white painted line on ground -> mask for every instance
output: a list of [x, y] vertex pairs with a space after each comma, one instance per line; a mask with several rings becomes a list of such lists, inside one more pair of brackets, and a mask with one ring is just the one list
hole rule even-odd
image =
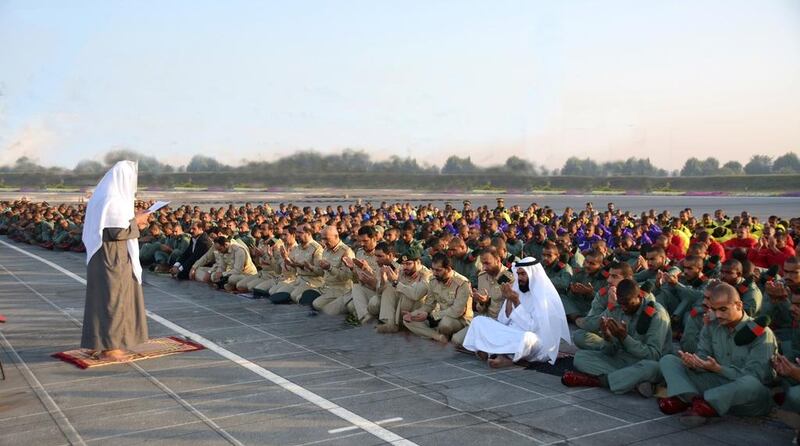
[[[147, 315], [153, 320], [192, 340], [201, 344], [218, 354], [306, 400], [369, 433], [381, 439], [394, 445], [405, 446], [417, 446], [415, 443], [400, 436], [302, 387], [226, 349], [196, 333], [190, 331], [148, 310]], [[1, 240], [0, 244], [41, 262], [85, 285], [87, 281], [79, 276], [55, 263]], [[65, 314], [70, 315], [62, 310]]]
[[[358, 429], [358, 426], [348, 426], [345, 427], [334, 429], [328, 431], [329, 434], [335, 434]], [[378, 421], [375, 422], [375, 424], [386, 424], [403, 420], [402, 416]]]
[[[153, 384], [158, 387], [182, 406], [189, 411], [233, 445], [238, 446], [245, 446], [241, 442], [219, 426], [217, 423], [210, 419], [205, 415], [163, 383], [135, 363], [127, 364], [135, 369]], [[82, 327], [82, 323], [71, 315], [64, 309], [54, 303], [9, 270], [5, 266], [0, 263], [1, 268], [20, 283], [67, 317], [67, 319], [79, 327]], [[11, 346], [3, 335], [3, 339]], [[31, 371], [31, 375], [35, 378]], [[54, 406], [58, 409], [58, 405]], [[66, 416], [63, 417], [66, 421]], [[6, 243], [1, 241], [0, 243]]]
[[76, 430], [52, 398], [19, 355], [0, 330], [0, 338], [3, 342], [21, 371], [24, 377], [56, 423], [71, 445], [86, 445], [83, 439]]

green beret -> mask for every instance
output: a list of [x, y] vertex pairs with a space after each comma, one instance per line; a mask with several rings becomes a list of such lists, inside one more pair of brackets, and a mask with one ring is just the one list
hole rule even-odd
[[401, 262], [417, 260], [422, 256], [422, 251], [420, 247], [416, 245], [412, 245], [400, 256], [399, 261]]

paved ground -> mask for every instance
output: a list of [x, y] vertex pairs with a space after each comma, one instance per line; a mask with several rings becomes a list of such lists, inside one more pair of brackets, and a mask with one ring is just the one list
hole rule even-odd
[[[160, 320], [176, 324], [213, 342], [218, 348], [85, 371], [51, 358], [49, 354], [78, 346], [85, 287], [78, 280], [86, 273], [82, 255], [54, 252], [13, 244], [78, 275], [71, 277], [0, 242], [0, 311], [10, 320], [0, 328], [0, 354], [8, 379], [0, 382], [0, 445], [131, 444], [150, 442], [154, 444], [202, 446], [215, 444], [334, 445], [412, 444], [445, 445], [636, 444], [656, 445], [791, 444], [792, 432], [774, 420], [728, 418], [688, 431], [673, 417], [662, 416], [654, 402], [634, 395], [614, 396], [601, 389], [569, 389], [562, 386], [558, 377], [522, 369], [493, 371], [470, 356], [454, 352], [452, 348], [406, 335], [376, 335], [370, 327], [346, 327], [338, 317], [309, 317], [304, 307], [274, 305], [213, 291], [194, 283], [177, 283], [165, 277], [147, 274], [144, 288], [147, 308]], [[150, 336], [174, 335], [174, 331], [150, 318]]]

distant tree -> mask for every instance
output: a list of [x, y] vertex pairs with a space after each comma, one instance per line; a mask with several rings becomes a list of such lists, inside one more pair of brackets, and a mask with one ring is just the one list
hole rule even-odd
[[190, 172], [215, 172], [229, 170], [229, 166], [223, 164], [211, 157], [203, 155], [194, 155], [184, 170]]
[[24, 156], [17, 159], [14, 164], [11, 170], [16, 173], [36, 173], [43, 172], [46, 170], [43, 166], [39, 165], [37, 161], [30, 158], [26, 156]]
[[103, 173], [106, 169], [104, 167], [100, 162], [92, 160], [83, 160], [78, 162], [73, 170], [74, 174], [92, 174], [94, 175]]
[[721, 170], [721, 174], [726, 175], [739, 175], [743, 173], [743, 169], [742, 164], [737, 161], [729, 161], [722, 166]]
[[528, 161], [516, 156], [510, 156], [506, 161], [503, 170], [520, 175], [537, 175], [537, 171], [536, 167], [532, 162]]
[[750, 160], [744, 167], [745, 173], [749, 175], [758, 174], [767, 174], [771, 173], [772, 169], [772, 161], [771, 157], [763, 155], [753, 155]]
[[568, 176], [599, 176], [600, 170], [596, 162], [588, 158], [582, 160], [576, 157], [569, 157], [561, 170], [561, 175]]
[[680, 172], [680, 176], [701, 176], [703, 173], [703, 164], [699, 159], [695, 157], [691, 157], [685, 161], [684, 165]]
[[772, 172], [777, 173], [800, 173], [800, 160], [797, 155], [793, 152], [789, 152], [777, 158], [776, 158], [772, 166]]
[[701, 162], [702, 171], [704, 176], [715, 175], [719, 173], [719, 162], [716, 158], [708, 157], [707, 159]]
[[145, 155], [129, 149], [122, 148], [113, 150], [109, 152], [104, 156], [104, 160], [106, 167], [110, 167], [119, 161], [123, 160], [138, 161], [138, 171], [141, 173], [169, 173], [174, 172], [174, 168], [168, 164], [162, 163], [154, 157]]
[[442, 173], [445, 174], [470, 173], [476, 172], [478, 169], [472, 162], [470, 157], [463, 158], [453, 155], [448, 158], [442, 168]]

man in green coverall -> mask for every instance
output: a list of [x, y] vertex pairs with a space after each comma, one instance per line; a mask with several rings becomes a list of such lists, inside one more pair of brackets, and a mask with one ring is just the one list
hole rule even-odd
[[763, 319], [754, 319], [745, 313], [742, 301], [736, 289], [728, 284], [722, 283], [713, 287], [709, 301], [714, 320], [709, 321], [702, 330], [696, 354], [680, 352], [676, 355], [667, 355], [660, 359], [661, 372], [667, 384], [667, 398], [659, 398], [659, 407], [666, 415], [685, 412], [681, 419], [684, 424], [694, 426], [705, 423], [709, 418], [731, 413], [746, 416], [766, 415], [773, 404], [767, 385], [776, 377], [771, 362], [777, 348], [776, 338]]
[[579, 386], [606, 387], [615, 393], [626, 393], [635, 387], [643, 396], [650, 397], [653, 393], [653, 385], [660, 378], [658, 361], [663, 355], [672, 351], [672, 338], [669, 315], [653, 296], [641, 290], [636, 282], [631, 279], [624, 279], [617, 286], [617, 305], [612, 309], [606, 309], [601, 316], [600, 331], [607, 345], [601, 350], [577, 350], [574, 359], [574, 367], [579, 371], [567, 371], [562, 378], [562, 383], [570, 387]]

